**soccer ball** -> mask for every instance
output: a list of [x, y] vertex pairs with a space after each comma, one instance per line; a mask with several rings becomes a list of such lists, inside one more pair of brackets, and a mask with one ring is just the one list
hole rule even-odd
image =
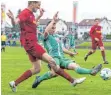
[[100, 75], [103, 80], [107, 80], [111, 79], [111, 69], [107, 68], [105, 68], [101, 70]]

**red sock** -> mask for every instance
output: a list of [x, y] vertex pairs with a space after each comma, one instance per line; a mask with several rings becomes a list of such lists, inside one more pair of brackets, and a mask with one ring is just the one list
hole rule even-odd
[[103, 57], [103, 61], [106, 61], [105, 55], [105, 51], [101, 51], [102, 57]]
[[27, 70], [26, 72], [24, 72], [15, 82], [16, 87], [18, 84], [32, 76], [32, 74], [31, 70]]
[[67, 73], [62, 69], [60, 68], [56, 73], [64, 78], [70, 82], [73, 83], [74, 79]]

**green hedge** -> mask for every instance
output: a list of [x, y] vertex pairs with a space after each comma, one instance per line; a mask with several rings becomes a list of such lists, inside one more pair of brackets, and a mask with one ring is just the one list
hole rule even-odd
[[106, 39], [111, 39], [111, 35], [106, 35]]

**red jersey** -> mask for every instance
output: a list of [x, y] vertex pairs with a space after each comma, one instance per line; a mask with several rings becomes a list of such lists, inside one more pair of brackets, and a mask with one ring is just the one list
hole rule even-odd
[[96, 38], [101, 39], [101, 26], [99, 26], [95, 25], [91, 27], [90, 33], [89, 33], [92, 39]]
[[19, 15], [18, 17], [20, 21], [20, 24], [19, 22], [21, 31], [20, 40], [22, 45], [25, 46], [23, 45], [27, 42], [33, 41], [31, 42], [36, 42], [37, 41], [36, 30], [36, 26], [37, 28], [36, 24], [35, 17], [33, 13], [33, 12], [28, 9], [24, 9]]

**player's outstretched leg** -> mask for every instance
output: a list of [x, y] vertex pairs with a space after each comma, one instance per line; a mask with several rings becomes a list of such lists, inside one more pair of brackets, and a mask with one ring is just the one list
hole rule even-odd
[[50, 67], [54, 70], [54, 72], [67, 80], [72, 83], [74, 82], [74, 79], [67, 73], [61, 68], [58, 66], [56, 64], [55, 60], [50, 56], [46, 53], [44, 53], [42, 57], [42, 60], [48, 63], [49, 63]]
[[[50, 78], [55, 78], [55, 76], [43, 77], [48, 75], [47, 74], [46, 72], [44, 75], [40, 76], [36, 76], [36, 78], [33, 84], [32, 83], [32, 88], [34, 88], [38, 87], [38, 84], [39, 86], [41, 82], [45, 80], [52, 79]], [[83, 83], [86, 79], [86, 77], [82, 77], [84, 78], [76, 78], [72, 79], [75, 80], [70, 84], [73, 86], [77, 86], [75, 85]]]
[[18, 84], [19, 84], [25, 80], [32, 76], [32, 74], [31, 70], [28, 70], [25, 72], [18, 78], [14, 81], [9, 82], [9, 85], [14, 93], [15, 92], [18, 91], [16, 89]]
[[19, 77], [14, 81], [9, 82], [9, 85], [14, 93], [15, 92], [17, 91], [17, 86], [22, 82], [26, 80], [32, 76], [33, 75], [40, 72], [40, 65], [41, 61], [39, 60], [34, 61], [36, 62], [32, 62], [33, 66], [31, 69], [26, 71]]
[[101, 70], [102, 66], [102, 64], [100, 64], [91, 69], [84, 68], [79, 66], [78, 64], [74, 63], [69, 63], [67, 68], [71, 70], [75, 70], [78, 74], [88, 74], [95, 75]]
[[[57, 66], [55, 60], [50, 56], [47, 53], [44, 53], [42, 57], [42, 60], [44, 60], [46, 62], [49, 63], [50, 66], [54, 71], [57, 74], [63, 77], [64, 78], [69, 81], [71, 84], [77, 84], [78, 82], [75, 82], [75, 79], [73, 79], [68, 73], [65, 72], [64, 70], [59, 67], [58, 65]], [[32, 88], [36, 88], [37, 87], [37, 84], [40, 84], [40, 83], [38, 83], [38, 80], [39, 80], [39, 82], [41, 81], [39, 79], [41, 78], [42, 80], [48, 79], [49, 77], [48, 77], [48, 73], [46, 73], [46, 74], [40, 77], [39, 77], [39, 79], [37, 78], [37, 80], [35, 80], [35, 82], [33, 83]], [[81, 81], [83, 82], [85, 80], [85, 78], [82, 78], [80, 82], [81, 84]]]
[[80, 67], [76, 68], [75, 71], [80, 74], [88, 74], [95, 75], [101, 70], [102, 66], [102, 64], [100, 64], [96, 66], [92, 69], [88, 69]]
[[42, 81], [46, 80], [57, 77], [58, 75], [52, 70], [47, 72], [41, 76], [36, 76], [36, 78], [32, 85], [32, 88], [36, 88]]

